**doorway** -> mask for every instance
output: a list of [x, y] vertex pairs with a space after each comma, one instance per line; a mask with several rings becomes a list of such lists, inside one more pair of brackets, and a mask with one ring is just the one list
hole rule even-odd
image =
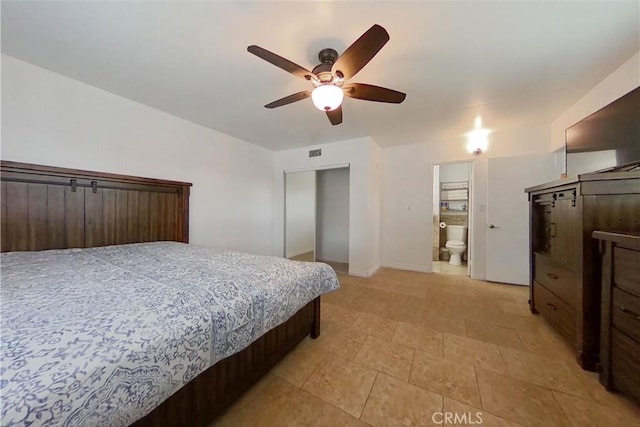
[[285, 172], [285, 257], [293, 260], [322, 262], [331, 265], [336, 272], [348, 273], [349, 265], [349, 207], [350, 167], [338, 167], [326, 169]]
[[436, 164], [433, 169], [433, 212], [432, 216], [433, 236], [433, 266], [432, 271], [436, 273], [470, 275], [471, 255], [470, 245], [471, 227], [472, 223], [471, 218], [472, 170], [472, 162], [453, 162]]

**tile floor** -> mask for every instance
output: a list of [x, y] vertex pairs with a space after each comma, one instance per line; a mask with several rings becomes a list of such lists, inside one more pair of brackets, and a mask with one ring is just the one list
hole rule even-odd
[[453, 274], [469, 275], [467, 266], [466, 262], [460, 266], [451, 265], [448, 261], [433, 261], [432, 270], [434, 273]]
[[[382, 269], [370, 280], [340, 274], [341, 289], [322, 298], [322, 335], [316, 340], [306, 339], [220, 418], [214, 425], [227, 426], [427, 426], [438, 425], [619, 427], [640, 426], [640, 409], [620, 396], [605, 391], [594, 374], [582, 370], [574, 360], [571, 352], [542, 319], [529, 313], [527, 305], [528, 288], [477, 281], [461, 275], [426, 274], [387, 269]], [[453, 414], [445, 424], [445, 414]]]

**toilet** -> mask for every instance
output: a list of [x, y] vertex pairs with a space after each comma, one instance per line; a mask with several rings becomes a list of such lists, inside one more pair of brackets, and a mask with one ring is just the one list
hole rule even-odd
[[445, 247], [450, 251], [450, 257], [449, 264], [458, 266], [462, 265], [462, 254], [466, 251], [467, 228], [466, 226], [454, 225], [446, 225], [446, 236], [447, 240]]

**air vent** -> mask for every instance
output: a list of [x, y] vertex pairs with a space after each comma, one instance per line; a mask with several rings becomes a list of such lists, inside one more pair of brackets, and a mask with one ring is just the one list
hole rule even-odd
[[314, 150], [310, 150], [309, 153], [309, 157], [317, 157], [321, 156], [321, 149], [316, 149]]

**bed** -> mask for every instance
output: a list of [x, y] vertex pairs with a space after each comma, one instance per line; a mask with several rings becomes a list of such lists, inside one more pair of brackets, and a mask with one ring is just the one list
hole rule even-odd
[[327, 265], [295, 262], [281, 258], [257, 256], [188, 245], [188, 183], [2, 162], [2, 368], [0, 372], [0, 390], [2, 394], [2, 424], [117, 425], [206, 425], [307, 335], [319, 336], [320, 295], [339, 287], [334, 271]]

